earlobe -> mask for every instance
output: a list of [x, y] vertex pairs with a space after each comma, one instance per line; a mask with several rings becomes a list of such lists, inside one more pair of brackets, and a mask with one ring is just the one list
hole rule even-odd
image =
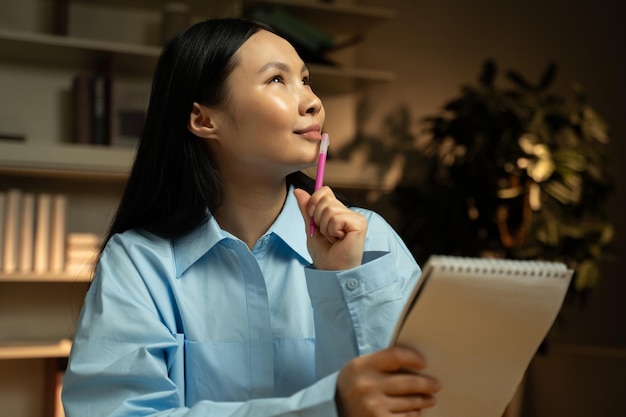
[[211, 117], [211, 111], [207, 107], [194, 102], [189, 118], [188, 129], [195, 135], [202, 138], [211, 139], [216, 137], [216, 126], [213, 119]]

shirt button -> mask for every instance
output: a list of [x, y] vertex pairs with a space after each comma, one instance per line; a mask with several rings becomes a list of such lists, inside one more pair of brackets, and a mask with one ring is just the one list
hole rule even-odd
[[354, 290], [358, 285], [358, 283], [356, 279], [349, 279], [345, 284], [347, 289], [350, 290]]

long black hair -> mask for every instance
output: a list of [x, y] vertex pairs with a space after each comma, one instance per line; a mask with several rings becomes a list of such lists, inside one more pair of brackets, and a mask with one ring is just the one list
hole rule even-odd
[[[206, 143], [188, 130], [188, 121], [194, 102], [209, 106], [222, 106], [227, 99], [226, 80], [237, 64], [234, 55], [244, 42], [259, 30], [272, 30], [261, 23], [235, 18], [229, 19], [214, 19], [195, 24], [175, 37], [165, 45], [155, 70], [144, 130], [137, 151], [134, 163], [115, 217], [105, 243], [114, 234], [138, 227], [164, 237], [180, 236], [193, 229], [206, 219], [207, 209], [213, 212], [222, 204], [224, 196], [223, 188], [213, 157]], [[313, 181], [303, 173], [297, 172], [287, 176], [287, 183], [312, 191]]]

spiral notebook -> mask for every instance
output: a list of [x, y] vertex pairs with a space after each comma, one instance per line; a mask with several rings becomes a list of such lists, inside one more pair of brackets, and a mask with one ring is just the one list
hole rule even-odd
[[442, 389], [437, 395], [437, 405], [422, 412], [424, 417], [500, 417], [511, 400], [532, 358], [551, 327], [560, 309], [573, 273], [564, 264], [554, 262], [472, 258], [445, 256], [431, 256], [423, 268], [422, 276], [409, 299], [394, 332], [392, 343], [413, 346], [423, 354], [429, 365], [424, 372], [435, 377], [442, 383]]

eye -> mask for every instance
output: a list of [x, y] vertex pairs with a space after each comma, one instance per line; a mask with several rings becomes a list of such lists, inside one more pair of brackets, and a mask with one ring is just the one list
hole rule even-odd
[[271, 83], [283, 83], [284, 81], [284, 79], [282, 75], [281, 74], [277, 74], [277, 75], [272, 76], [269, 81]]
[[305, 75], [302, 80], [302, 84], [305, 85], [310, 86], [311, 84], [311, 79], [310, 75]]

